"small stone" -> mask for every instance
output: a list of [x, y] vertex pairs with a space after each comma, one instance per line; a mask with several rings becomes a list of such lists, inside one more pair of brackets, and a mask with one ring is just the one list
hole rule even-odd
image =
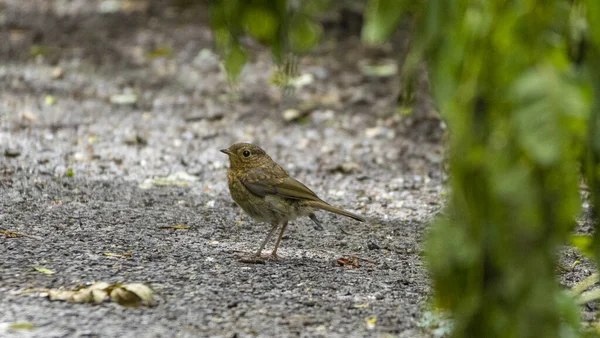
[[385, 138], [392, 139], [395, 137], [395, 133], [393, 129], [382, 127], [374, 127], [372, 128], [367, 128], [365, 131], [365, 136], [368, 138]]
[[286, 109], [283, 113], [282, 115], [284, 120], [287, 121], [291, 121], [300, 118], [302, 114], [301, 113], [299, 110], [295, 109]]
[[132, 105], [136, 103], [138, 99], [137, 95], [130, 93], [128, 94], [120, 94], [112, 95], [110, 98], [110, 103], [117, 105]]
[[64, 77], [64, 72], [62, 68], [60, 67], [55, 67], [52, 72], [52, 75], [51, 75], [53, 79], [60, 79]]
[[359, 164], [354, 162], [343, 162], [339, 167], [340, 170], [344, 173], [349, 173], [360, 172], [361, 170], [361, 168]]
[[73, 155], [73, 159], [76, 161], [81, 162], [88, 161], [89, 159], [89, 157], [85, 154], [81, 152], [77, 152]]
[[369, 242], [367, 245], [368, 249], [371, 250], [377, 250], [382, 248], [377, 244], [374, 242]]

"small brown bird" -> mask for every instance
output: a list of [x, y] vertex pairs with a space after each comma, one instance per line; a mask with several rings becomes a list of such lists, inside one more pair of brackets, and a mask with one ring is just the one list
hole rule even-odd
[[230, 167], [228, 171], [228, 184], [232, 198], [249, 216], [258, 221], [271, 223], [272, 227], [268, 235], [262, 243], [255, 256], [260, 257], [263, 249], [278, 227], [282, 226], [270, 258], [277, 259], [277, 250], [287, 226], [288, 222], [302, 216], [309, 216], [316, 224], [318, 228], [322, 227], [314, 214], [316, 210], [324, 210], [352, 218], [362, 222], [366, 221], [363, 217], [330, 205], [321, 199], [312, 191], [302, 183], [289, 176], [285, 170], [271, 159], [260, 147], [247, 143], [237, 143], [220, 151], [228, 155], [230, 162]]

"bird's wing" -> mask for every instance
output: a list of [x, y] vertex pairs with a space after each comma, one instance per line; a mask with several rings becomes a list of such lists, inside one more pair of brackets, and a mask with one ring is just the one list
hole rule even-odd
[[257, 196], [264, 197], [267, 195], [274, 195], [291, 199], [300, 199], [307, 200], [322, 201], [317, 195], [302, 183], [288, 176], [282, 169], [283, 175], [273, 174], [269, 175], [259, 167], [249, 172], [241, 181], [248, 190]]

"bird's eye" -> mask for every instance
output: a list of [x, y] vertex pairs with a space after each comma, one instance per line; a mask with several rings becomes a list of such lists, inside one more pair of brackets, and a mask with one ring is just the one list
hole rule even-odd
[[243, 152], [243, 156], [245, 157], [249, 157], [250, 155], [250, 151], [246, 150]]

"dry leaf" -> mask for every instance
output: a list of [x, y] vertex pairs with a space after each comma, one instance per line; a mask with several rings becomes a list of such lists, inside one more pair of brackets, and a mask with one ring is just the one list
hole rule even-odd
[[104, 282], [100, 281], [102, 282], [97, 282], [88, 287], [90, 288], [88, 289], [95, 290], [105, 290], [111, 287], [112, 287], [112, 285], [106, 282]]
[[95, 289], [97, 290], [92, 289], [91, 292], [91, 296], [93, 303], [97, 304], [101, 304], [108, 297], [108, 293], [104, 290]]
[[70, 299], [70, 301], [77, 303], [90, 303], [92, 300], [91, 290], [87, 289], [82, 289], [78, 291], [73, 293]]
[[4, 238], [13, 238], [21, 237], [25, 236], [16, 232], [8, 231], [0, 231], [0, 234], [2, 234], [6, 237]]
[[50, 300], [52, 300], [69, 301], [72, 297], [72, 295], [76, 292], [74, 291], [65, 290], [59, 289], [52, 289], [48, 290], [48, 296]]
[[152, 307], [154, 304], [154, 297], [153, 299], [154, 292], [151, 288], [143, 284], [137, 283], [133, 283], [131, 284], [125, 284], [121, 286], [123, 288], [129, 291], [134, 293], [148, 306]]
[[158, 227], [161, 229], [189, 229], [190, 227], [190, 226], [183, 224], [179, 224], [177, 225], [168, 226], [164, 226]]
[[112, 301], [126, 307], [141, 307], [141, 299], [136, 293], [132, 292], [120, 287], [115, 287], [111, 292], [110, 296]]
[[38, 120], [38, 116], [36, 114], [29, 112], [24, 112], [21, 114], [21, 118], [25, 120], [32, 121], [36, 121]]
[[356, 257], [354, 256], [350, 256], [352, 257], [344, 258], [339, 258], [337, 261], [338, 265], [345, 267], [350, 268], [356, 269], [361, 267], [361, 265], [359, 263], [359, 259]]
[[129, 252], [124, 254], [108, 253], [104, 253], [103, 255], [107, 257], [116, 258], [122, 258], [127, 259], [132, 257], [132, 253]]
[[81, 287], [74, 290], [54, 289], [47, 290], [47, 295], [50, 300], [55, 300], [79, 303], [87, 303], [100, 304], [107, 300], [110, 293], [110, 299], [115, 302], [124, 306], [133, 307], [138, 307], [142, 305], [150, 306], [154, 306], [154, 293], [152, 289], [145, 285], [136, 283], [130, 284], [111, 284], [104, 282], [98, 282], [86, 287]]
[[51, 275], [55, 273], [55, 272], [49, 269], [42, 267], [38, 267], [34, 266], [32, 268], [39, 272], [43, 273], [47, 275]]

